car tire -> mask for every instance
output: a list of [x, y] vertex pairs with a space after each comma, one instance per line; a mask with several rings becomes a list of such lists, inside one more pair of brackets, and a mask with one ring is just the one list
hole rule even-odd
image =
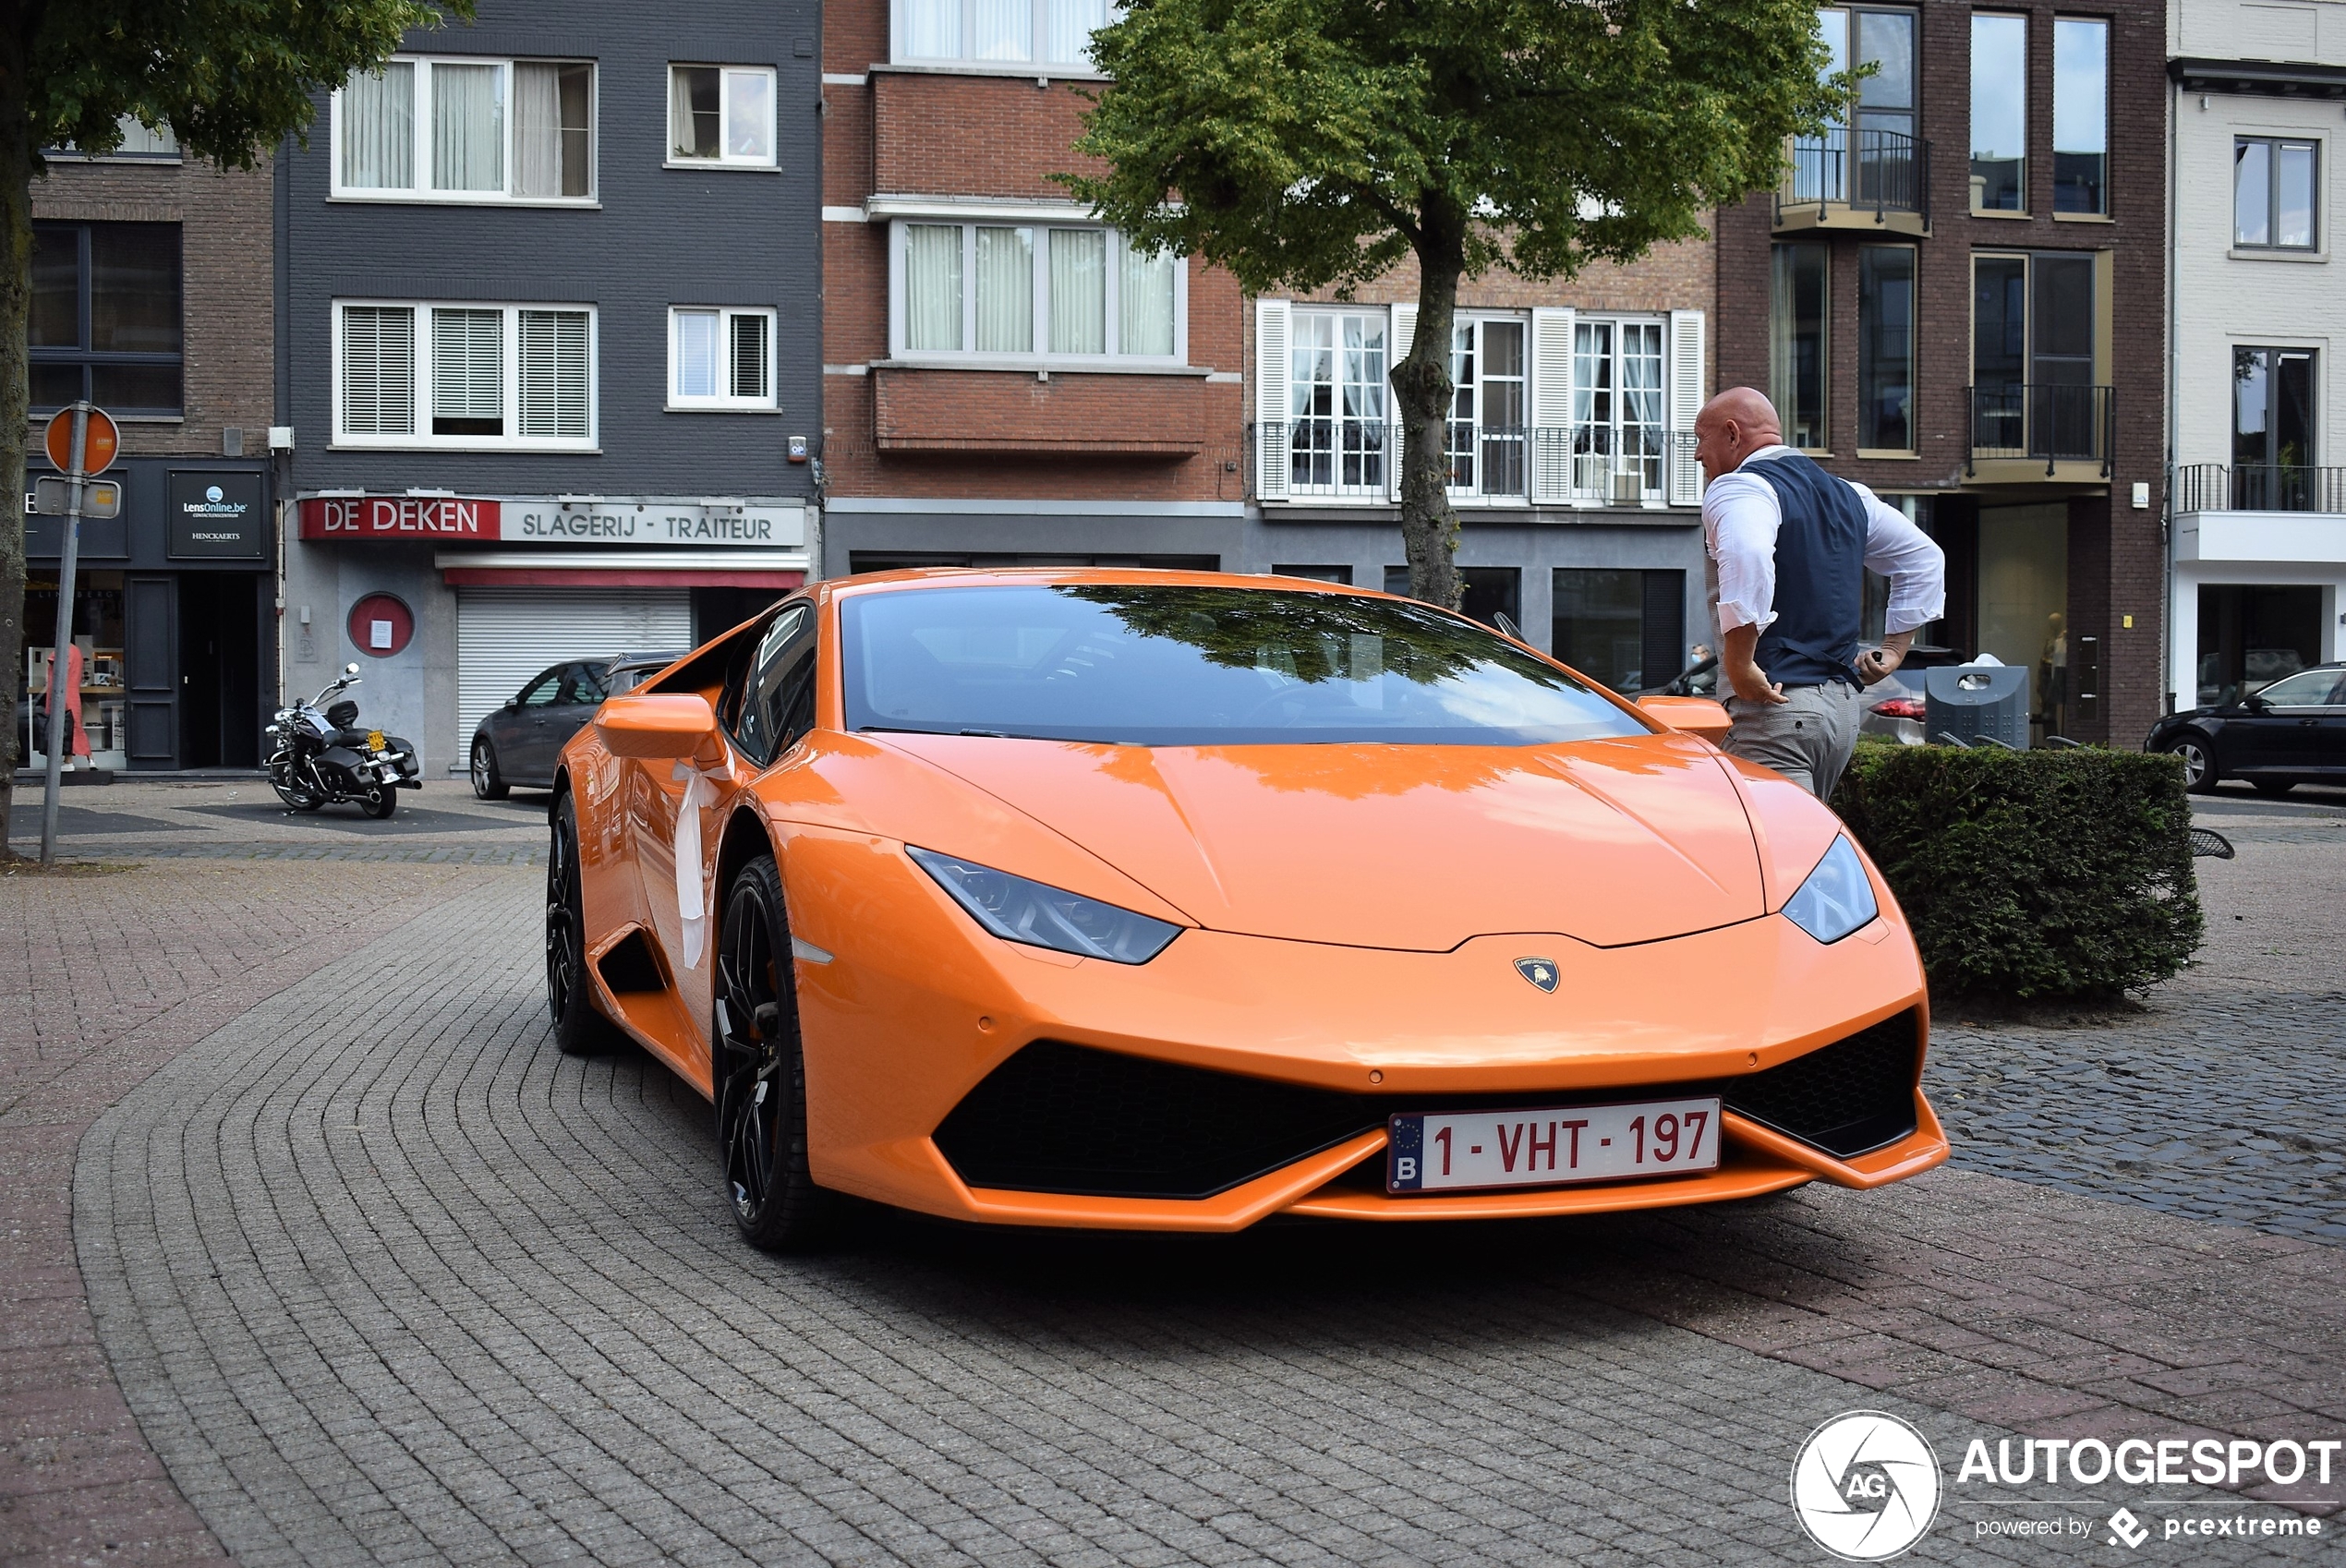
[[2259, 779], [2251, 780], [2252, 786], [2259, 795], [2270, 798], [2285, 797], [2293, 790], [2298, 781], [2293, 779]]
[[376, 820], [386, 820], [393, 815], [397, 808], [397, 795], [395, 786], [381, 785], [360, 802], [362, 811], [367, 817]]
[[548, 1000], [555, 1041], [563, 1055], [592, 1057], [617, 1046], [623, 1033], [595, 1007], [587, 968], [579, 867], [577, 822], [574, 802], [566, 791], [558, 798], [552, 818], [547, 884], [546, 947]]
[[2195, 731], [2189, 731], [2169, 742], [2162, 750], [2180, 758], [2183, 764], [2186, 790], [2197, 794], [2211, 794], [2221, 777], [2214, 758], [2212, 747], [2207, 737]]
[[472, 788], [477, 797], [483, 800], [502, 800], [510, 794], [510, 786], [504, 781], [499, 769], [492, 746], [486, 738], [477, 737], [473, 744], [470, 767]]
[[719, 928], [711, 1063], [716, 1131], [724, 1195], [743, 1238], [764, 1250], [795, 1251], [819, 1245], [833, 1235], [841, 1200], [814, 1183], [809, 1170], [804, 1068], [795, 997], [795, 969], [778, 864], [770, 855], [752, 860], [733, 877]]

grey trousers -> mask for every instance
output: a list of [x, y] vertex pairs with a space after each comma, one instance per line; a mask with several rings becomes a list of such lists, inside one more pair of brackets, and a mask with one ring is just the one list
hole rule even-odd
[[1780, 772], [1821, 800], [1829, 800], [1855, 749], [1862, 710], [1862, 694], [1847, 684], [1833, 682], [1820, 685], [1785, 688], [1784, 705], [1762, 705], [1731, 695], [1724, 704], [1733, 724], [1722, 745], [1729, 754]]

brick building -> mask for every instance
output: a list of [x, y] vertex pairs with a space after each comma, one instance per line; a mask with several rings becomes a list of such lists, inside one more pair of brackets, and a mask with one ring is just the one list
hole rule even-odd
[[832, 575], [899, 565], [1087, 561], [1240, 568], [1243, 544], [1240, 295], [1232, 278], [1197, 263], [1132, 253], [1046, 176], [1071, 167], [1084, 86], [1100, 80], [1086, 63], [1089, 32], [1107, 19], [1106, 0], [1036, 0], [1029, 5], [971, 6], [949, 0], [840, 0], [823, 8], [824, 571]]
[[[1692, 423], [1709, 381], [1705, 326], [1714, 290], [1709, 237], [1661, 247], [1632, 267], [1596, 266], [1570, 283], [1535, 283], [1497, 272], [1461, 284], [1452, 355], [1451, 497], [1463, 523], [1459, 549], [1468, 612], [1487, 621], [1504, 613], [1533, 643], [1622, 690], [1660, 683], [1685, 667], [1690, 644], [1708, 640]], [[1249, 468], [1258, 503], [1246, 550], [1250, 568], [1407, 591], [1408, 576], [1398, 525], [1399, 421], [1386, 378], [1413, 340], [1419, 282], [1413, 259], [1345, 302], [1332, 297], [1251, 301]]]
[[1781, 411], [1789, 441], [1913, 512], [1949, 551], [1948, 616], [1924, 637], [2028, 668], [2038, 732], [2135, 744], [2162, 706], [2166, 178], [2163, 10], [2147, 0], [2098, 0], [2093, 7], [2015, 5], [1991, 11], [1928, 0], [1920, 6], [1827, 6], [1819, 15], [1841, 61], [1876, 65], [1831, 135], [1793, 146], [1783, 187], [1719, 214], [1719, 382], [1764, 388]]
[[[267, 442], [272, 410], [272, 171], [225, 171], [182, 160], [174, 139], [130, 124], [118, 151], [95, 160], [54, 151], [32, 192], [35, 241], [30, 354], [35, 431], [57, 407], [88, 397], [114, 415], [122, 430], [122, 515], [81, 525], [72, 631], [83, 656], [83, 725], [97, 765], [144, 771], [254, 765], [276, 686], [273, 493]], [[11, 673], [23, 689], [45, 681], [59, 585], [62, 520], [28, 516], [27, 667]], [[36, 444], [30, 473], [50, 471]], [[18, 738], [24, 755], [37, 753], [29, 731]]]

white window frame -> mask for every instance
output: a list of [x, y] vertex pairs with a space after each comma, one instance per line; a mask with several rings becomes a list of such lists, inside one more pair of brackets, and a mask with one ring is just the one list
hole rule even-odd
[[[667, 410], [672, 412], [778, 412], [776, 351], [778, 311], [773, 308], [700, 305], [676, 305], [669, 308], [669, 360]], [[681, 390], [680, 321], [687, 314], [713, 314], [719, 318], [720, 352], [724, 356], [720, 380], [729, 385], [733, 321], [749, 317], [764, 320], [766, 327], [765, 390], [758, 397], [742, 397], [728, 393], [707, 395], [685, 394]]]
[[[779, 71], [775, 66], [710, 61], [670, 61], [667, 66], [662, 133], [665, 167], [696, 170], [776, 171], [780, 167], [779, 125]], [[678, 157], [675, 148], [674, 119], [678, 72], [686, 69], [715, 69], [719, 74], [720, 152], [715, 158]], [[763, 159], [738, 157], [723, 151], [724, 130], [730, 120], [732, 90], [730, 73], [753, 72], [765, 76], [768, 85], [768, 101], [772, 113], [767, 133], [770, 155]]]
[[[1291, 308], [1288, 332], [1289, 361], [1280, 373], [1290, 477], [1288, 494], [1296, 499], [1381, 495], [1396, 489], [1400, 459], [1399, 416], [1391, 381], [1395, 330], [1389, 307], [1378, 305], [1336, 305], [1297, 302]], [[1376, 324], [1381, 331], [1384, 373], [1378, 384], [1385, 415], [1375, 421], [1345, 415], [1340, 409], [1329, 416], [1306, 416], [1330, 420], [1330, 484], [1296, 483], [1291, 476], [1299, 416], [1294, 413], [1294, 346], [1305, 321], [1324, 320], [1334, 324], [1337, 374], [1326, 384], [1337, 400], [1347, 383], [1341, 374], [1342, 326], [1347, 317]], [[1378, 430], [1379, 443], [1373, 449], [1364, 438], [1347, 439], [1354, 432], [1365, 431], [1373, 424]], [[1350, 484], [1343, 478], [1348, 455], [1362, 476]]]
[[[1456, 312], [1453, 333], [1461, 329], [1475, 332], [1476, 373], [1473, 387], [1475, 397], [1471, 457], [1475, 480], [1471, 485], [1445, 484], [1451, 501], [1488, 504], [1529, 504], [1533, 441], [1531, 400], [1534, 371], [1530, 318], [1528, 311], [1466, 309]], [[1481, 361], [1482, 329], [1489, 325], [1514, 326], [1521, 335], [1522, 358], [1516, 380], [1521, 385], [1522, 422], [1518, 427], [1487, 427], [1484, 421], [1486, 380]], [[1485, 429], [1519, 429], [1521, 437], [1514, 461], [1521, 481], [1514, 487], [1485, 490], [1492, 445]], [[1460, 423], [1452, 416], [1445, 420], [1445, 450], [1455, 468], [1457, 453], [1452, 444]], [[1452, 359], [1455, 379], [1457, 353], [1454, 342]]]
[[[333, 447], [339, 449], [592, 452], [599, 450], [599, 342], [598, 308], [575, 302], [503, 302], [469, 300], [356, 297], [334, 299], [332, 308]], [[583, 313], [586, 320], [586, 432], [583, 437], [437, 436], [429, 430], [433, 390], [430, 311], [437, 309], [494, 310], [502, 313], [502, 417], [509, 430], [517, 430], [520, 416], [520, 313], [534, 310]], [[393, 434], [351, 434], [345, 430], [344, 376], [345, 312], [351, 308], [400, 308], [413, 311], [413, 432]]]
[[[402, 63], [415, 66], [416, 95], [412, 117], [415, 140], [410, 165], [418, 184], [406, 187], [345, 187], [342, 152], [344, 89], [336, 88], [330, 98], [330, 199], [337, 201], [516, 206], [591, 209], [599, 207], [600, 66], [593, 59], [534, 55], [506, 56], [427, 55], [402, 53], [390, 57], [384, 64]], [[513, 93], [514, 68], [516, 64], [582, 66], [589, 69], [587, 142], [587, 193], [583, 196], [521, 196], [512, 193], [517, 171], [515, 141], [518, 128]], [[432, 159], [431, 70], [441, 65], [462, 66], [490, 66], [499, 67], [503, 104], [503, 165], [505, 188], [499, 191], [441, 190], [428, 184]]]
[[[1187, 305], [1188, 268], [1184, 258], [1173, 258], [1173, 352], [1164, 356], [1130, 355], [1120, 352], [1120, 284], [1127, 243], [1120, 232], [1088, 220], [1082, 209], [1070, 206], [1062, 212], [1024, 208], [1001, 211], [962, 209], [890, 218], [889, 231], [889, 358], [904, 364], [969, 368], [1154, 370], [1188, 368]], [[962, 344], [976, 342], [975, 230], [980, 227], [1021, 227], [1035, 230], [1033, 320], [1037, 349], [1024, 353], [979, 352], [973, 349], [908, 351], [905, 346], [905, 231], [910, 224], [960, 225], [962, 232]], [[1106, 352], [1100, 354], [1057, 354], [1047, 351], [1049, 325], [1048, 229], [1104, 231], [1108, 235], [1105, 302]]]
[[[907, 41], [907, 5], [904, 0], [894, 0], [890, 6], [890, 61], [895, 65], [961, 70], [979, 74], [1061, 78], [1106, 78], [1089, 59], [1075, 61], [1051, 61], [1042, 57], [1047, 36], [1050, 0], [1033, 0], [1030, 27], [1031, 54], [1021, 60], [973, 58], [966, 53], [967, 42], [973, 36], [975, 0], [959, 0], [961, 11], [960, 31], [965, 53], [953, 55], [921, 55], [911, 53]], [[1106, 27], [1120, 20], [1124, 10], [1122, 0], [1107, 0]]]
[[[1639, 464], [1643, 501], [1659, 503], [1669, 496], [1674, 446], [1679, 433], [1671, 424], [1676, 402], [1676, 365], [1669, 318], [1652, 312], [1585, 311], [1576, 313], [1571, 329], [1572, 374], [1566, 438], [1574, 467], [1576, 490], [1583, 456], [1601, 455], [1607, 474], [1622, 471], [1625, 460]], [[1610, 330], [1611, 341], [1605, 355], [1614, 377], [1610, 393], [1612, 411], [1602, 423], [1579, 418], [1581, 404], [1595, 389], [1581, 385], [1578, 342], [1581, 330]], [[1659, 347], [1660, 380], [1657, 388], [1629, 389], [1623, 385], [1620, 373], [1626, 363], [1625, 333], [1630, 329], [1654, 332]], [[1659, 431], [1661, 452], [1626, 458], [1624, 431], [1632, 428]], [[1626, 418], [1630, 392], [1658, 395], [1660, 413], [1658, 423]], [[1605, 453], [1583, 453], [1580, 444], [1583, 429], [1604, 429]], [[1647, 463], [1657, 463], [1658, 483], [1642, 484]]]

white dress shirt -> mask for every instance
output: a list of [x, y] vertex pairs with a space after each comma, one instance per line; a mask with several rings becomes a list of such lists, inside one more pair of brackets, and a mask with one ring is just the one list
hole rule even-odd
[[[1778, 492], [1752, 467], [1795, 452], [1780, 443], [1755, 451], [1736, 470], [1712, 480], [1705, 489], [1701, 506], [1711, 600], [1721, 634], [1746, 624], [1764, 630], [1774, 621], [1775, 545], [1784, 516]], [[1910, 632], [1942, 615], [1944, 605], [1944, 555], [1939, 546], [1901, 512], [1885, 504], [1865, 485], [1853, 484], [1868, 518], [1863, 565], [1891, 580], [1884, 634]]]

